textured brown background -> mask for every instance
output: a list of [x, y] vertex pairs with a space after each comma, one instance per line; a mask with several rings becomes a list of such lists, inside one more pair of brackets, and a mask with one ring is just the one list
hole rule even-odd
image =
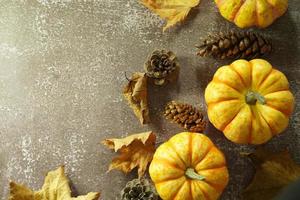
[[[221, 18], [211, 0], [204, 0], [191, 14], [183, 25], [162, 34], [162, 21], [139, 4], [137, 0], [63, 0], [0, 0], [0, 7], [0, 194], [1, 200], [6, 199], [8, 192], [8, 180], [15, 180], [36, 189], [40, 188], [46, 172], [63, 164], [77, 194], [83, 194], [89, 191], [101, 191], [103, 200], [114, 200], [126, 181], [136, 176], [136, 172], [126, 176], [117, 171], [105, 173], [113, 154], [98, 143], [105, 138], [124, 136], [128, 133], [135, 133], [147, 130], [152, 130], [158, 132], [158, 142], [163, 141], [181, 130], [175, 125], [167, 123], [160, 115], [163, 105], [172, 98], [205, 108], [203, 98], [204, 89], [218, 67], [228, 61], [222, 62], [211, 59], [202, 59], [195, 56], [195, 45], [201, 36], [235, 27]], [[150, 87], [150, 102], [152, 123], [148, 126], [141, 126], [121, 96], [122, 87], [127, 83], [123, 72], [129, 73], [143, 70], [143, 64], [148, 54], [156, 48], [166, 48], [172, 50], [178, 55], [181, 66], [181, 72], [178, 84], [162, 88]], [[285, 73], [290, 81], [292, 90], [298, 101], [300, 97], [299, 67], [300, 63], [299, 51], [300, 29], [300, 3], [296, 0], [290, 0], [289, 12], [269, 28], [259, 31], [273, 38], [275, 50], [268, 58], [272, 64]], [[210, 124], [205, 133], [225, 152], [229, 164], [230, 182], [221, 199], [228, 200], [237, 200], [241, 191], [248, 183], [254, 170], [248, 160], [239, 156], [239, 152], [251, 149], [251, 147], [238, 145], [229, 142]], [[297, 106], [288, 130], [282, 135], [274, 139], [265, 146], [278, 150], [287, 148], [292, 151], [294, 159], [300, 162], [300, 137], [299, 131], [300, 110]]]

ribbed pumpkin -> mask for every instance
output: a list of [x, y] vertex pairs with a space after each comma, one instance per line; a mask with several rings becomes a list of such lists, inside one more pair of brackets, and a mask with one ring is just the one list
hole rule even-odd
[[223, 154], [211, 141], [207, 136], [198, 133], [184, 132], [174, 136], [158, 148], [155, 153], [149, 169], [150, 175], [160, 196], [164, 200], [216, 200], [221, 194], [228, 182], [228, 172], [225, 159]]
[[276, 135], [282, 132], [288, 126], [289, 118], [293, 111], [294, 107], [294, 97], [290, 90], [288, 81], [284, 74], [274, 68], [267, 61], [260, 59], [255, 59], [250, 61], [242, 60], [238, 60], [229, 65], [219, 68], [215, 74], [212, 81], [208, 85], [205, 91], [205, 100], [208, 108], [207, 112], [210, 121], [217, 129], [221, 130], [228, 139], [236, 143], [248, 144], [261, 144], [266, 142]]
[[215, 4], [216, 3], [222, 16], [228, 20], [234, 22], [238, 27], [243, 28], [255, 26], [262, 28], [266, 27], [272, 24], [275, 20], [281, 16], [286, 12], [288, 5], [288, 0], [215, 0]]

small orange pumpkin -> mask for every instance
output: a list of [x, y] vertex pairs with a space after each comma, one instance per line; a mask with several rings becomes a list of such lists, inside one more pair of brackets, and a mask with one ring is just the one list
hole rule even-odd
[[275, 20], [281, 16], [286, 12], [288, 5], [288, 0], [214, 0], [218, 7], [222, 16], [228, 20], [234, 22], [238, 27], [243, 28], [255, 26], [262, 28], [266, 27], [272, 24]]
[[229, 177], [225, 159], [223, 154], [212, 142], [207, 136], [198, 133], [184, 132], [174, 136], [158, 148], [155, 153], [149, 169], [150, 175], [160, 196], [164, 200], [216, 200], [221, 194], [228, 182], [228, 177]]
[[217, 129], [221, 130], [228, 139], [236, 143], [248, 144], [261, 144], [266, 142], [276, 135], [282, 132], [288, 126], [289, 120], [294, 108], [294, 97], [290, 90], [288, 81], [284, 74], [272, 67], [270, 63], [262, 59], [255, 59], [250, 61], [242, 60], [238, 60], [229, 65], [219, 68], [215, 74], [212, 81], [208, 85], [205, 91], [205, 100], [208, 107], [207, 113], [210, 121]]

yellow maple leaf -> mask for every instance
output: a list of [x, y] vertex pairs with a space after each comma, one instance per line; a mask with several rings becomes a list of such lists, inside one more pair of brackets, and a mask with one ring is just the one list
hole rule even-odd
[[142, 124], [148, 123], [150, 121], [149, 116], [149, 112], [147, 100], [147, 79], [144, 73], [135, 72], [132, 76], [128, 83], [125, 87], [123, 93], [124, 96], [128, 102], [130, 107], [133, 109], [134, 113], [141, 123]]
[[14, 182], [10, 182], [10, 191], [9, 200], [95, 200], [99, 199], [100, 194], [93, 192], [87, 194], [83, 196], [79, 196], [76, 198], [71, 197], [71, 190], [69, 186], [69, 182], [64, 173], [64, 167], [62, 166], [55, 170], [49, 172], [46, 177], [43, 185], [41, 190], [35, 192], [23, 185], [18, 184]]
[[114, 158], [111, 163], [109, 167], [109, 171], [113, 169], [117, 169], [123, 171], [124, 173], [128, 173], [137, 167], [138, 171], [139, 178], [143, 176], [146, 170], [148, 165], [151, 161], [155, 150], [155, 146], [156, 136], [152, 131], [131, 135], [127, 137], [119, 139], [114, 138], [110, 139], [106, 139], [101, 142], [108, 147], [116, 152], [120, 153], [120, 155]]
[[286, 186], [300, 178], [300, 165], [297, 165], [292, 159], [288, 151], [277, 153], [272, 153], [262, 148], [258, 148], [255, 152], [248, 155], [253, 162], [256, 168], [256, 173], [252, 181], [243, 193], [243, 200], [255, 200], [259, 199], [268, 200], [274, 199], [275, 196]]
[[183, 21], [186, 17], [192, 8], [196, 6], [200, 3], [200, 0], [140, 0], [141, 3], [152, 11], [157, 14], [162, 18], [168, 21], [167, 22], [167, 23], [163, 29], [163, 31], [164, 31], [172, 26], [173, 26], [179, 22]]

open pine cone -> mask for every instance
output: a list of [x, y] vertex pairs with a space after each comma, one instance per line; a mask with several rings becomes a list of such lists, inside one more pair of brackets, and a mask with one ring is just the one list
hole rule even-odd
[[149, 57], [146, 63], [145, 64], [146, 75], [151, 78], [154, 79], [154, 83], [157, 85], [161, 85], [165, 84], [167, 79], [168, 80], [170, 81], [175, 78], [171, 77], [174, 75], [176, 76], [176, 71], [180, 70], [179, 69], [179, 64], [175, 55], [172, 51], [160, 50], [155, 50]]
[[206, 127], [206, 121], [205, 121], [202, 113], [197, 109], [191, 105], [182, 103], [179, 103], [175, 101], [171, 101], [166, 105], [164, 113], [165, 117], [173, 122], [178, 124], [185, 129], [190, 131], [193, 132], [199, 132], [199, 133], [203, 132]]
[[148, 180], [144, 179], [135, 179], [133, 180], [128, 182], [125, 187], [121, 192], [121, 200], [158, 200], [158, 195], [154, 187]]
[[225, 34], [220, 32], [218, 35], [210, 36], [206, 39], [199, 45], [197, 47], [199, 50], [197, 54], [202, 57], [211, 56], [222, 59], [230, 58], [239, 59], [251, 59], [259, 57], [271, 52], [272, 48], [271, 43], [265, 38], [263, 36], [256, 33], [248, 32], [241, 32], [231, 31]]

